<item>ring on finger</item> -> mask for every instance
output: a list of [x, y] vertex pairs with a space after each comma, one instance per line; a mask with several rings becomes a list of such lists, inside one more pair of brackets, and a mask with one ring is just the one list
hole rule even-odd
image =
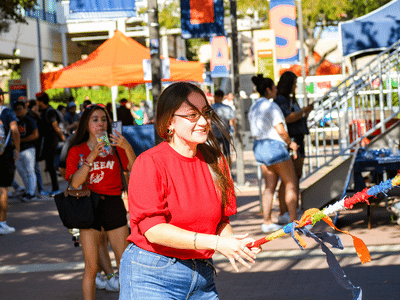
[[240, 258], [240, 255], [236, 255], [234, 259], [237, 260]]

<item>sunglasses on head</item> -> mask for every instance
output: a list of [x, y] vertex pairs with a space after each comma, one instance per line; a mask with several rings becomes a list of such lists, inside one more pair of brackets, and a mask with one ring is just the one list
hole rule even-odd
[[98, 107], [105, 108], [105, 105], [100, 103], [101, 104], [91, 104], [86, 107], [86, 109], [93, 109], [94, 107]]

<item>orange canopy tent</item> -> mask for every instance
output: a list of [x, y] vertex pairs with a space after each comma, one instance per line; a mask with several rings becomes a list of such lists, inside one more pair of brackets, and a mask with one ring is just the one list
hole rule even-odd
[[[341, 74], [341, 69], [340, 65], [336, 64], [333, 64], [326, 60], [324, 60], [321, 65], [317, 68], [316, 75], [330, 75]], [[280, 73], [281, 76], [285, 71], [291, 71], [297, 75], [299, 78], [301, 75], [301, 65], [297, 64], [290, 67], [291, 68], [281, 69], [279, 73]], [[316, 52], [314, 52], [313, 56], [315, 61], [318, 62], [321, 60], [321, 56]], [[305, 59], [306, 67], [306, 75], [309, 75], [308, 62], [307, 56]]]
[[[148, 82], [144, 80], [143, 60], [150, 59], [150, 50], [124, 34], [117, 30], [112, 38], [109, 39], [102, 44], [85, 59], [80, 60], [55, 72], [41, 73], [41, 82], [42, 90], [54, 88], [61, 88], [99, 85], [110, 87], [127, 84], [138, 84]], [[188, 81], [203, 82], [203, 65], [198, 62], [192, 62], [180, 61], [170, 58], [170, 78], [162, 80], [165, 81]]]

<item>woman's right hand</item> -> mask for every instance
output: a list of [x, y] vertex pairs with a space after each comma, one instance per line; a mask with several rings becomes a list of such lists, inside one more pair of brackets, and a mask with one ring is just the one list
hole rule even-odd
[[258, 253], [262, 250], [259, 248], [255, 248], [249, 249], [246, 245], [255, 241], [254, 239], [248, 237], [248, 233], [243, 235], [220, 236], [216, 250], [226, 257], [227, 257], [236, 272], [240, 272], [235, 262], [237, 261], [247, 268], [249, 269], [251, 268], [248, 262], [253, 264], [255, 263], [256, 255], [254, 255]]
[[291, 141], [290, 145], [289, 143], [289, 148], [293, 150], [293, 159], [297, 159], [297, 149], [299, 148], [298, 144], [293, 141]]
[[106, 146], [106, 143], [104, 142], [100, 142], [96, 144], [86, 159], [89, 162], [93, 162], [97, 157], [101, 151], [104, 146]]

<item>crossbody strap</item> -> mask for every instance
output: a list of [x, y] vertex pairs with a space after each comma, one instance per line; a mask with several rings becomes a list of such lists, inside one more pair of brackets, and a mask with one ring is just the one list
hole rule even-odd
[[120, 166], [121, 178], [123, 186], [125, 192], [128, 192], [128, 185], [126, 181], [125, 175], [124, 174], [124, 170], [123, 168], [121, 159], [115, 146], [113, 146], [113, 149], [116, 155]]

